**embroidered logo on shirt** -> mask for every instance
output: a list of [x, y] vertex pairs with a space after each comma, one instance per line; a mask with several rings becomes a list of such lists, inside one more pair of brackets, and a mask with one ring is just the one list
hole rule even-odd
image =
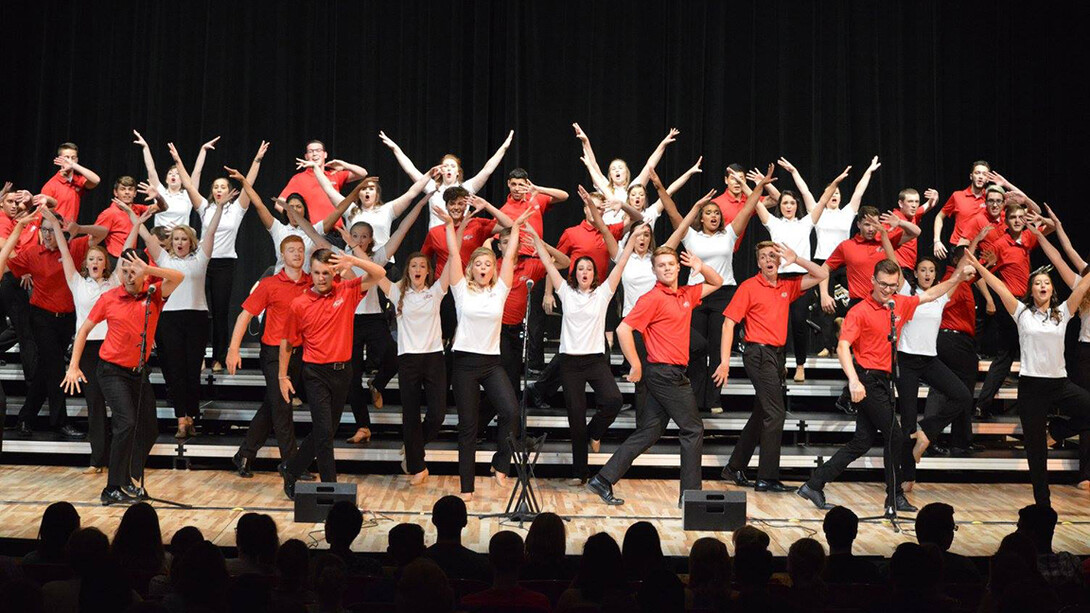
[[335, 308], [343, 304], [344, 300], [343, 298], [339, 298], [333, 303], [332, 307]]
[[787, 298], [788, 296], [789, 295], [785, 292], [783, 292], [780, 294], [781, 298]]

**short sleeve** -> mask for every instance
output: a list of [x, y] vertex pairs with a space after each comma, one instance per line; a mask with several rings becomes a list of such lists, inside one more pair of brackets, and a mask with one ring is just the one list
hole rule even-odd
[[770, 214], [767, 222], [763, 224], [772, 236], [772, 240], [776, 240], [775, 232], [782, 228], [783, 221], [781, 218]]
[[104, 294], [100, 299], [96, 301], [86, 319], [95, 323], [99, 323], [105, 319], [112, 302], [114, 302], [113, 295], [111, 294]]
[[623, 236], [625, 224], [621, 223], [612, 224], [607, 227], [615, 239], [619, 239]]
[[450, 286], [450, 290], [454, 298], [457, 302], [461, 302], [465, 297], [467, 290], [467, 283], [464, 277], [456, 283]]
[[243, 301], [241, 308], [251, 315], [256, 316], [266, 309], [268, 302], [268, 288], [269, 284], [264, 282], [259, 282], [252, 293]]
[[695, 237], [696, 237], [697, 233], [692, 227], [688, 227], [682, 239], [682, 244], [687, 250], [692, 250], [693, 248], [690, 244]]
[[896, 249], [901, 245], [899, 244], [905, 233], [902, 228], [899, 227], [894, 229], [889, 232], [889, 238], [890, 242], [894, 249]]
[[1072, 315], [1069, 309], [1066, 299], [1060, 303], [1059, 310], [1062, 319], [1061, 321], [1061, 325], [1064, 326], [1072, 319]]
[[804, 293], [801, 288], [802, 282], [802, 277], [796, 277], [798, 278], [790, 279], [785, 281], [788, 293], [788, 298], [791, 303], [804, 295]]
[[69, 241], [69, 248], [70, 254], [74, 263], [80, 263], [76, 265], [77, 269], [82, 267], [82, 263], [85, 259], [90, 246], [89, 241], [89, 236], [84, 235]]
[[565, 305], [565, 309], [566, 311], [567, 301], [573, 291], [570, 286], [566, 283], [560, 285], [555, 289], [557, 296], [560, 300], [562, 305]]
[[703, 284], [697, 284], [695, 285], [687, 285], [679, 291], [686, 291], [690, 300], [690, 311], [694, 309], [702, 303]]
[[639, 298], [628, 315], [624, 317], [623, 322], [633, 329], [642, 333], [656, 316], [658, 309], [657, 301], [655, 297], [657, 293], [653, 289]]
[[351, 177], [351, 172], [347, 170], [341, 170], [336, 172], [331, 176], [329, 178], [331, 183], [335, 189], [339, 190]]
[[281, 243], [286, 236], [285, 235], [287, 228], [281, 221], [274, 219], [268, 230], [273, 242], [275, 251], [279, 254]]
[[920, 296], [909, 296], [895, 302], [895, 307], [899, 315], [905, 320], [911, 319], [920, 303]]
[[1026, 305], [1022, 302], [1018, 301], [1016, 308], [1013, 314], [1010, 314], [1016, 323], [1019, 321], [1021, 316], [1027, 309]]
[[843, 245], [845, 241], [844, 241], [839, 244], [825, 261], [825, 265], [831, 270], [837, 270], [845, 265], [845, 261], [843, 249]]
[[[421, 252], [426, 256], [431, 256], [437, 253], [436, 247], [435, 249], [434, 233], [429, 231], [421, 248]], [[438, 226], [442, 228], [444, 226]]]
[[432, 295], [436, 298], [441, 298], [446, 295], [447, 291], [443, 289], [441, 281], [436, 280], [433, 284], [429, 289]]
[[29, 250], [24, 250], [16, 253], [16, 255], [8, 260], [7, 265], [8, 268], [15, 277], [21, 277], [30, 273], [30, 261]]
[[941, 209], [941, 213], [942, 213], [946, 216], [950, 216], [956, 214], [956, 205], [955, 196], [953, 193], [948, 199]]
[[570, 238], [570, 229], [564, 231], [561, 236], [559, 241], [556, 246], [557, 250], [566, 255], [570, 255], [574, 247]]
[[859, 337], [861, 330], [859, 310], [854, 308], [849, 311], [844, 320], [841, 329], [839, 340], [846, 341], [852, 345]]
[[282, 334], [283, 336], [282, 340], [289, 340], [289, 344], [292, 344], [293, 339], [297, 340], [301, 338], [298, 310], [298, 299], [290, 304], [287, 314], [286, 320]]
[[748, 283], [743, 283], [737, 290], [729, 303], [723, 313], [724, 317], [731, 320], [737, 324], [742, 322], [749, 310], [751, 294]]
[[1032, 232], [1028, 230], [1024, 230], [1021, 237], [1023, 247], [1027, 252], [1037, 247], [1039, 243], [1037, 236]]

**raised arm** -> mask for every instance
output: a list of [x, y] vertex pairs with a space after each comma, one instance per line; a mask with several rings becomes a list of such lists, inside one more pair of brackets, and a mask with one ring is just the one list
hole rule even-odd
[[1090, 287], [1090, 275], [1086, 275], [1073, 287], [1070, 295], [1066, 302], [1069, 313], [1074, 314], [1078, 312], [1078, 310], [1087, 291]]
[[532, 234], [536, 250], [538, 254], [539, 258], [546, 270], [546, 276], [553, 287], [558, 287], [564, 283], [564, 279], [554, 263], [553, 259], [549, 253], [543, 240], [532, 229], [532, 227], [527, 224], [526, 228], [528, 232]]
[[342, 278], [348, 278], [345, 273], [351, 272], [352, 267], [362, 268], [366, 276], [361, 283], [361, 291], [365, 291], [376, 285], [379, 279], [384, 278], [386, 274], [384, 267], [366, 258], [360, 258], [348, 253], [334, 253], [331, 257], [330, 263], [341, 274]]
[[967, 251], [966, 254], [969, 264], [975, 268], [980, 277], [984, 279], [989, 288], [999, 296], [1007, 312], [1013, 315], [1017, 308], [1019, 301], [1010, 291], [1007, 287], [1006, 284], [980, 263], [976, 257]]
[[216, 144], [220, 138], [220, 136], [215, 137], [201, 146], [193, 167], [191, 178], [194, 188], [199, 191], [200, 180], [202, 171], [206, 160], [207, 152], [215, 149]]
[[601, 171], [600, 167], [597, 162], [588, 136], [581, 128], [578, 123], [573, 123], [572, 126], [575, 131], [575, 135], [582, 145], [583, 153], [580, 159], [586, 167], [596, 189], [604, 193], [608, 191], [610, 186], [610, 182]]
[[612, 254], [616, 252], [618, 248], [617, 240], [616, 239], [603, 219], [601, 213], [592, 201], [589, 195], [581, 185], [578, 188], [578, 192], [583, 202], [585, 209], [591, 217], [591, 223], [602, 236], [608, 253]]
[[[611, 292], [616, 292], [622, 278], [623, 272], [627, 264], [634, 249], [635, 241], [630, 238], [626, 243], [625, 247], [606, 280]], [[633, 231], [643, 225], [642, 221], [632, 226]]]
[[366, 170], [361, 166], [339, 159], [334, 159], [327, 162], [326, 165], [335, 171], [349, 171], [349, 181], [358, 181], [369, 175]]
[[1002, 186], [1013, 194], [1019, 194], [1025, 205], [1030, 211], [1039, 215], [1043, 213], [1042, 208], [1022, 190], [1020, 189], [999, 173], [994, 171], [988, 171], [986, 175], [987, 180], [993, 182]]
[[827, 207], [829, 202], [843, 180], [846, 179], [852, 167], [849, 165], [826, 187], [817, 203], [816, 202], [815, 211], [811, 212], [811, 218], [816, 226], [821, 214]]
[[414, 182], [418, 180], [423, 176], [422, 172], [418, 170], [414, 164], [396, 143], [382, 131], [379, 131], [379, 138], [393, 153], [397, 162], [402, 169]]
[[770, 163], [766, 174], [747, 197], [745, 205], [732, 222], [731, 226], [736, 236], [740, 236], [748, 223], [764, 190], [767, 185], [775, 180], [772, 176], [775, 165]]
[[479, 172], [474, 176], [462, 185], [469, 185], [466, 189], [473, 193], [481, 190], [484, 186], [490, 176], [496, 169], [503, 158], [513, 139], [514, 131], [511, 130], [502, 144]]
[[[889, 238], [889, 232], [891, 228], [888, 229], [881, 216], [877, 221], [878, 227], [878, 232], [880, 243], [887, 259], [896, 261], [896, 254], [895, 249]], [[885, 215], [894, 220], [893, 223], [900, 220], [888, 212]]]
[[177, 150], [173, 143], [168, 143], [168, 148], [178, 170], [182, 185], [189, 197], [193, 207], [199, 211], [203, 203], [203, 199], [193, 182], [183, 163]]
[[207, 257], [210, 259], [213, 251], [215, 235], [221, 220], [225, 203], [214, 202], [215, 209], [213, 215], [206, 228], [204, 229], [200, 247]]
[[919, 296], [921, 305], [931, 302], [947, 294], [973, 274], [973, 267], [967, 263], [959, 263], [960, 268], [957, 273], [952, 275], [946, 280], [933, 286], [924, 292], [917, 294]]
[[[264, 154], [266, 153], [270, 143], [266, 141], [262, 140], [258, 150], [254, 158], [246, 176], [247, 182], [253, 185], [256, 181], [258, 175], [260, 171], [260, 167]], [[250, 201], [250, 196], [244, 192], [238, 197], [238, 203], [241, 209], [245, 210], [249, 207]]]
[[716, 190], [712, 189], [692, 206], [686, 215], [676, 226], [674, 231], [664, 245], [672, 248], [676, 250], [692, 227], [700, 213], [701, 208], [714, 197]]
[[427, 203], [434, 192], [429, 192], [418, 200], [405, 218], [401, 220], [396, 229], [390, 236], [385, 245], [387, 255], [392, 257], [396, 252], [400, 246], [408, 232], [415, 223], [419, 216], [423, 208]]
[[701, 173], [702, 156], [701, 155], [692, 167], [691, 167], [669, 185], [666, 190], [671, 196], [683, 187], [694, 174]]
[[66, 280], [71, 279], [74, 275], [78, 275], [78, 269], [74, 262], [71, 254], [64, 234], [57, 219], [51, 211], [47, 208], [43, 206], [42, 213], [43, 226], [48, 227], [53, 229], [59, 251], [60, 251], [63, 270]]
[[[474, 215], [482, 211], [488, 212], [495, 218], [496, 223], [489, 231], [490, 234], [497, 232], [502, 228], [514, 226], [516, 222], [504, 213], [479, 196], [471, 195], [468, 200], [468, 204]], [[527, 209], [527, 212], [532, 212], [534, 209]]]
[[1058, 237], [1066, 255], [1077, 270], [1081, 273], [1086, 268], [1087, 263], [1081, 256], [1073, 246], [1061, 222], [1050, 206], [1045, 203], [1044, 208], [1054, 227]]
[[676, 128], [671, 128], [666, 136], [658, 145], [649, 157], [639, 174], [629, 184], [645, 185], [648, 180], [650, 170], [656, 167], [669, 144], [675, 142], [676, 138], [680, 133]]
[[1027, 227], [1035, 236], [1040, 247], [1061, 277], [1065, 285], [1073, 289], [1077, 282], [1077, 274], [1068, 264], [1060, 253], [1051, 243], [1040, 229], [1040, 228], [1034, 225], [1028, 225]]
[[515, 264], [518, 254], [520, 244], [519, 237], [519, 227], [525, 220], [526, 214], [519, 217], [518, 223], [512, 225], [508, 242], [499, 272], [500, 278], [509, 289], [512, 283]]
[[921, 216], [934, 208], [937, 203], [939, 196], [939, 194], [937, 190], [933, 188], [929, 188], [924, 193], [924, 202], [918, 207], [917, 214]]
[[863, 196], [868, 187], [873, 173], [880, 168], [881, 164], [878, 160], [878, 156], [874, 156], [870, 164], [857, 184], [849, 202], [847, 206], [857, 213], [861, 204]]
[[[785, 170], [790, 173], [806, 208], [806, 211], [812, 215], [818, 207], [807, 184], [798, 170], [799, 169], [783, 157], [778, 160], [777, 164]], [[818, 219], [811, 218], [816, 223]]]
[[679, 259], [681, 264], [689, 267], [692, 271], [700, 273], [704, 279], [701, 290], [701, 296], [705, 297], [717, 290], [722, 286], [723, 280], [720, 274], [714, 269], [708, 265], [704, 264], [702, 260], [691, 252], [686, 251], [682, 252]]
[[15, 225], [6, 240], [0, 253], [0, 275], [7, 273], [7, 263], [19, 241], [20, 235], [29, 221], [33, 217], [34, 213], [25, 213], [17, 219]]
[[902, 234], [895, 248], [900, 246], [918, 237], [922, 230], [915, 224], [910, 221], [899, 218], [890, 211], [883, 214], [880, 219], [880, 223], [884, 226], [888, 225], [891, 230], [898, 227], [902, 229]]
[[428, 173], [423, 175], [413, 183], [413, 185], [404, 193], [391, 201], [387, 202], [382, 206], [392, 207], [394, 217], [398, 217], [407, 209], [413, 198], [422, 192], [429, 179], [434, 179], [438, 185], [439, 167], [435, 166]]
[[62, 156], [57, 155], [54, 160], [55, 165], [59, 166], [62, 171], [71, 170], [85, 177], [86, 181], [84, 185], [85, 189], [90, 190], [97, 186], [101, 181], [98, 174], [74, 161]]
[[680, 214], [669, 190], [664, 187], [659, 177], [653, 168], [649, 172], [649, 176], [665, 211], [675, 229], [679, 227], [683, 222], [683, 218]]
[[154, 267], [145, 263], [133, 253], [129, 252], [127, 261], [126, 261], [132, 271], [137, 275], [145, 275], [158, 277], [163, 279], [162, 288], [162, 295], [164, 299], [170, 296], [173, 292], [184, 279], [186, 275], [180, 271], [159, 267]]
[[448, 251], [448, 257], [444, 272], [450, 271], [449, 279], [452, 286], [457, 284], [463, 280], [464, 276], [464, 270], [462, 265], [460, 252], [461, 240], [461, 232], [455, 229], [453, 220], [445, 210], [441, 207], [433, 206], [432, 210], [438, 218], [446, 224], [447, 228], [446, 235]]
[[149, 146], [144, 138], [139, 132], [133, 129], [134, 139], [133, 143], [141, 147], [143, 160], [146, 168], [149, 184], [157, 188], [161, 185], [155, 166], [154, 160]]
[[774, 249], [777, 256], [780, 257], [784, 266], [788, 266], [793, 264], [797, 264], [806, 270], [806, 274], [802, 277], [800, 289], [804, 292], [817, 285], [822, 281], [828, 279], [829, 271], [825, 268], [805, 258], [800, 257], [789, 247], [784, 243], [780, 243]]
[[303, 231], [306, 236], [312, 240], [315, 249], [331, 249], [332, 246], [325, 237], [317, 232], [312, 224], [308, 223], [302, 216], [290, 206], [285, 206], [284, 210], [291, 224], [296, 226]]

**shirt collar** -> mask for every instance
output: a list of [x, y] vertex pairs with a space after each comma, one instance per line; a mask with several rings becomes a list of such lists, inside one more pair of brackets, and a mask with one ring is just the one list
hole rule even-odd
[[777, 274], [777, 281], [775, 286], [766, 278], [764, 274], [758, 272], [755, 276], [759, 283], [764, 286], [770, 288], [777, 288], [780, 281]]

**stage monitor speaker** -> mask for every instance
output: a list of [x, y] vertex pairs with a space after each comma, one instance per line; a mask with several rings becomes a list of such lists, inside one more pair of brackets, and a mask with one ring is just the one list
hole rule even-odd
[[347, 501], [355, 505], [357, 501], [357, 483], [350, 483], [296, 482], [294, 505], [294, 521], [302, 523], [321, 523], [325, 521], [330, 509], [336, 502]]
[[727, 491], [686, 490], [683, 497], [683, 529], [687, 531], [691, 530], [708, 531], [734, 531], [746, 524], [746, 492]]

